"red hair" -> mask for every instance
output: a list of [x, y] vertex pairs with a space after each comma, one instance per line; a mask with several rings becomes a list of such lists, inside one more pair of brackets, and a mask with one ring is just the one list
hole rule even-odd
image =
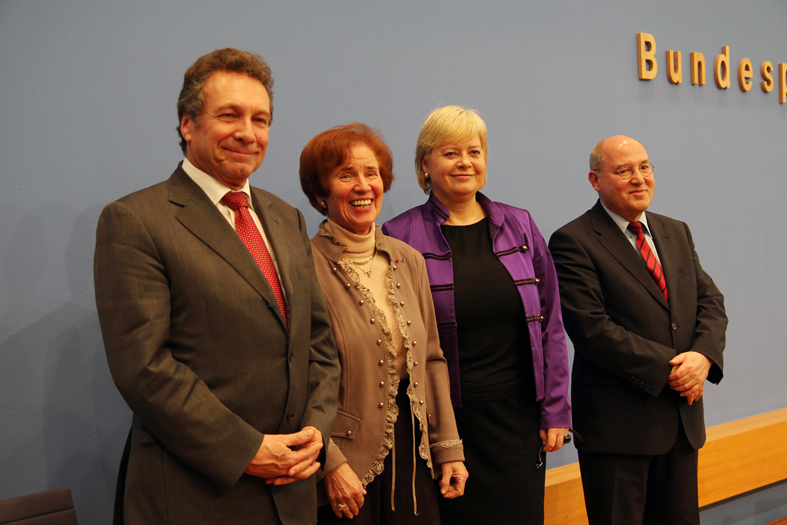
[[341, 125], [322, 132], [311, 139], [301, 153], [299, 170], [301, 186], [311, 205], [325, 216], [327, 210], [321, 206], [321, 201], [330, 195], [328, 188], [330, 175], [347, 161], [353, 146], [360, 145], [367, 146], [374, 154], [379, 165], [380, 175], [382, 179], [384, 192], [389, 190], [394, 179], [392, 155], [380, 132], [364, 124], [355, 122], [350, 124]]

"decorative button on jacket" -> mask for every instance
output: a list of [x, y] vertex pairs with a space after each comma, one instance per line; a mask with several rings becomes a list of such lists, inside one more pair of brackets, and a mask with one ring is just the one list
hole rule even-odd
[[393, 423], [399, 414], [395, 402], [398, 387], [397, 358], [389, 328], [392, 324], [402, 335], [406, 352], [406, 367], [410, 380], [407, 392], [415, 422], [422, 434], [421, 442], [417, 444], [419, 456], [426, 461], [434, 476], [443, 462], [464, 460], [463, 448], [457, 432], [450, 395], [447, 365], [439, 344], [439, 338], [425, 264], [421, 255], [403, 242], [384, 236], [378, 228], [376, 232], [377, 254], [383, 254], [388, 261], [385, 277], [395, 317], [384, 322], [371, 294], [359, 281], [349, 265], [341, 262], [345, 247], [333, 239], [323, 223], [318, 234], [311, 240], [316, 269], [332, 323], [342, 370], [337, 417], [331, 433], [332, 439], [322, 476], [346, 461], [366, 486], [381, 472], [393, 438]]

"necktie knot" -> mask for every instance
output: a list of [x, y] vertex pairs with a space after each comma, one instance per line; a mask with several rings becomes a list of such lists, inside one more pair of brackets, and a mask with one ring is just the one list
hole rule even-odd
[[247, 196], [245, 192], [228, 192], [222, 197], [221, 202], [230, 208], [235, 211], [243, 207], [248, 207], [248, 203]]
[[627, 228], [633, 232], [636, 236], [643, 234], [643, 225], [641, 222], [637, 221], [635, 222], [631, 222], [629, 223]]

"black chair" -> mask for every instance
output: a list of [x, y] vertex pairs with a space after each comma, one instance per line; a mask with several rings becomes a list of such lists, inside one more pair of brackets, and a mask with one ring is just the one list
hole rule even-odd
[[0, 525], [78, 525], [77, 518], [70, 489], [66, 488], [61, 488], [43, 492], [0, 501]]

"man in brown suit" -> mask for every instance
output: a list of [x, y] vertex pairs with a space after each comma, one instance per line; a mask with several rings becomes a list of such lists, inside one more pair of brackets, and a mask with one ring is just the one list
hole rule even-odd
[[[110, 370], [118, 388], [134, 414], [120, 477], [115, 520], [131, 524], [260, 523], [304, 524], [316, 522], [315, 472], [319, 469], [336, 409], [339, 368], [328, 317], [314, 269], [303, 215], [273, 195], [249, 185], [248, 178], [264, 161], [272, 112], [270, 70], [260, 56], [226, 48], [203, 56], [186, 72], [178, 106], [184, 160], [168, 180], [120, 199], [105, 208], [98, 223], [94, 271], [97, 306]], [[230, 192], [244, 193], [252, 220], [273, 261], [267, 276], [235, 229], [236, 211], [221, 200]]]

